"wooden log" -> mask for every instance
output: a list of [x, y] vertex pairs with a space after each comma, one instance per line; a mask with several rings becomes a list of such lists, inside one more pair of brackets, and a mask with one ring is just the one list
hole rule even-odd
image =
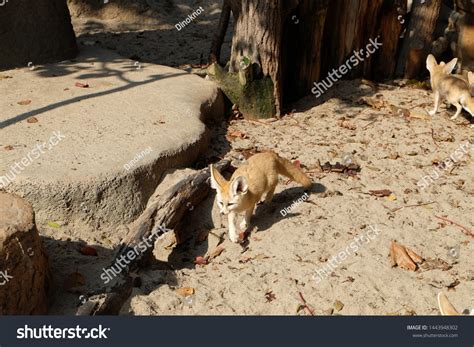
[[[208, 195], [210, 188], [208, 182], [210, 176], [209, 167], [180, 181], [147, 207], [137, 220], [130, 224], [129, 232], [123, 241], [112, 264], [116, 264], [119, 259], [126, 259], [127, 266], [122, 270], [113, 287], [105, 287], [91, 295], [76, 311], [76, 315], [115, 315], [119, 313], [123, 305], [132, 293], [133, 281], [130, 274], [138, 271], [146, 265], [153, 252], [153, 246], [149, 247], [139, 253], [138, 249], [143, 250], [139, 246], [149, 242], [153, 245], [158, 237], [176, 226], [188, 210], [187, 204], [197, 205]], [[222, 160], [214, 166], [220, 171], [225, 170], [231, 163], [227, 160]], [[136, 257], [130, 257], [130, 252], [138, 253]]]

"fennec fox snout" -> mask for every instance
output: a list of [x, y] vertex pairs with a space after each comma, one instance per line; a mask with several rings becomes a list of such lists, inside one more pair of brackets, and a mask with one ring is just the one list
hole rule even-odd
[[430, 54], [427, 58], [426, 64], [430, 74], [432, 90], [434, 91], [435, 101], [434, 109], [428, 113], [433, 116], [438, 112], [440, 103], [444, 100], [456, 107], [456, 112], [451, 119], [457, 118], [463, 108], [474, 118], [474, 100], [470, 93], [470, 86], [467, 81], [459, 77], [451, 75], [451, 73], [457, 62], [457, 57], [448, 63], [441, 62], [438, 65], [433, 55]]
[[270, 202], [273, 196], [278, 180], [278, 175], [280, 174], [292, 179], [302, 185], [306, 188], [310, 187], [312, 183], [309, 177], [299, 168], [294, 165], [288, 160], [283, 158], [272, 152], [267, 152], [254, 155], [248, 159], [248, 163], [238, 168], [233, 174], [229, 182], [211, 165], [210, 169], [211, 173], [211, 187], [216, 190], [216, 200], [221, 213], [228, 215], [229, 229], [229, 236], [232, 242], [239, 242], [239, 234], [235, 225], [237, 216], [244, 212], [244, 217], [239, 227], [244, 231], [248, 228], [256, 204], [264, 198], [266, 202]]

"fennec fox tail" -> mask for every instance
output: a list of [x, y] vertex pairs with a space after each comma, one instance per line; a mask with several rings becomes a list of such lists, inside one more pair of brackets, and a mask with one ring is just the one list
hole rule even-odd
[[266, 152], [257, 154], [249, 158], [248, 163], [238, 168], [233, 174], [229, 182], [211, 165], [210, 169], [211, 173], [211, 187], [217, 191], [216, 200], [221, 213], [228, 215], [229, 225], [229, 236], [232, 242], [239, 242], [239, 234], [235, 225], [237, 215], [241, 213], [245, 213], [244, 218], [240, 224], [240, 228], [244, 231], [248, 228], [252, 214], [257, 203], [264, 197], [266, 202], [271, 201], [278, 181], [278, 175], [280, 174], [292, 179], [307, 188], [311, 186], [312, 182], [307, 175], [289, 161], [272, 152]]
[[433, 116], [438, 111], [440, 103], [445, 99], [449, 103], [456, 107], [456, 113], [451, 119], [457, 118], [463, 108], [474, 118], [474, 100], [470, 94], [470, 86], [468, 82], [461, 78], [451, 75], [451, 73], [457, 62], [457, 57], [448, 63], [441, 62], [438, 65], [433, 55], [430, 54], [427, 58], [426, 65], [430, 73], [431, 81], [431, 85], [435, 95], [435, 105], [433, 110], [428, 113]]

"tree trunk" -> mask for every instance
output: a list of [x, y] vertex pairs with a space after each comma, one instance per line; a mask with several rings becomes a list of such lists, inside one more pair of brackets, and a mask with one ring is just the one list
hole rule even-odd
[[211, 75], [221, 86], [225, 93], [247, 118], [264, 118], [272, 116], [280, 116], [284, 109], [284, 105], [310, 93], [314, 83], [318, 82], [322, 75], [338, 67], [351, 56], [354, 50], [364, 49], [371, 39], [384, 43], [381, 47], [356, 68], [349, 72], [350, 77], [364, 76], [370, 78], [384, 79], [392, 76], [395, 69], [394, 57], [397, 51], [402, 26], [397, 19], [397, 12], [407, 10], [404, 0], [353, 0], [349, 1], [309, 0], [230, 0], [231, 9], [235, 20], [231, 57], [228, 74], [216, 67], [211, 68]]
[[461, 16], [458, 22], [458, 31], [457, 54], [458, 59], [459, 57], [458, 73], [470, 71], [474, 71], [474, 2], [471, 0], [456, 0], [456, 9], [461, 15]]
[[34, 65], [39, 64], [55, 62], [73, 58], [77, 55], [77, 48], [68, 8], [65, 0], [30, 0], [18, 1], [10, 0], [0, 7], [0, 70], [18, 67], [27, 67], [30, 62]]
[[217, 32], [214, 37], [211, 46], [210, 54], [208, 60], [209, 64], [215, 63], [220, 64], [220, 59], [221, 49], [227, 30], [230, 18], [231, 11], [230, 6], [230, 0], [223, 0], [223, 4]]
[[377, 39], [382, 45], [375, 53], [367, 53], [363, 54], [365, 59], [348, 73], [351, 78], [362, 77], [382, 80], [391, 77], [395, 70], [395, 59], [402, 27], [397, 18], [399, 12], [406, 13], [406, 1], [400, 0], [354, 0], [350, 1], [337, 1], [331, 4], [328, 12], [327, 23], [324, 35], [322, 69], [325, 73], [345, 63], [347, 59], [354, 55], [354, 51], [365, 50], [371, 39]]
[[431, 50], [433, 39], [433, 35], [442, 4], [442, 0], [432, 0], [427, 2], [420, 0], [414, 0], [410, 20], [407, 28], [408, 37], [405, 38], [397, 66], [397, 74], [405, 76], [403, 78], [411, 79], [417, 77], [425, 66], [424, 64], [427, 56]]

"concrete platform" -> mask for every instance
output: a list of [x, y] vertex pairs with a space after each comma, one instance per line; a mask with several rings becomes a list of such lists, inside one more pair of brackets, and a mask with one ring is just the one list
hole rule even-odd
[[[223, 97], [216, 85], [199, 77], [174, 68], [131, 61], [106, 50], [87, 47], [76, 60], [49, 65], [0, 72], [0, 189], [20, 195], [33, 204], [39, 224], [49, 221], [76, 221], [97, 228], [105, 224], [122, 224], [130, 221], [141, 212], [164, 171], [173, 167], [182, 167], [190, 164], [207, 148], [208, 136], [204, 122], [209, 119], [222, 117], [224, 110]], [[89, 86], [84, 88], [76, 83]]]

